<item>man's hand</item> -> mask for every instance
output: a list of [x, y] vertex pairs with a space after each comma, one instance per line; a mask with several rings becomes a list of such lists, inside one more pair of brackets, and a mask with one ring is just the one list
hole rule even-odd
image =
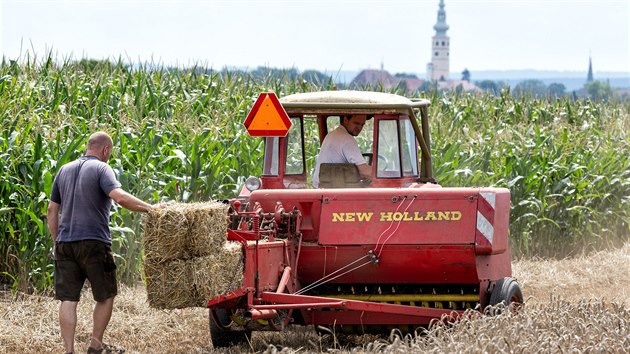
[[361, 177], [362, 178], [371, 179], [372, 175], [371, 166], [367, 164], [360, 164], [362, 165], [357, 165], [358, 170]]
[[152, 209], [159, 209], [164, 208], [174, 203], [172, 202], [161, 202], [152, 205]]
[[51, 235], [53, 244], [53, 258], [56, 257], [56, 241], [58, 233], [59, 222], [59, 218], [60, 204], [50, 201], [48, 206], [47, 215], [47, 220], [49, 231]]

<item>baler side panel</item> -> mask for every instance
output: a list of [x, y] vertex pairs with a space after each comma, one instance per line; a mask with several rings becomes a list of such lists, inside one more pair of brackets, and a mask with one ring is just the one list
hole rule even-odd
[[508, 190], [503, 188], [485, 188], [480, 190], [477, 200], [475, 242], [477, 255], [499, 254], [505, 252], [508, 248], [509, 211], [510, 207], [510, 194]]
[[[392, 245], [384, 247], [378, 264], [368, 264], [331, 281], [331, 283], [355, 283], [376, 284], [380, 283], [435, 284], [459, 283], [464, 284], [474, 284], [478, 282], [474, 249], [473, 245], [463, 246], [448, 246]], [[301, 283], [312, 283], [340, 269], [365, 256], [371, 248], [364, 246], [324, 246], [313, 244], [304, 244], [301, 249], [300, 262], [298, 266], [298, 273]], [[367, 262], [365, 258], [355, 264], [352, 268]]]
[[258, 291], [274, 291], [277, 289], [280, 277], [284, 269], [285, 263], [285, 249], [286, 245], [283, 241], [263, 242], [248, 241], [245, 252], [244, 288], [255, 288], [255, 281], [258, 280]]
[[450, 199], [419, 199], [410, 198], [392, 202], [393, 195], [377, 197], [370, 200], [356, 200], [349, 196], [345, 198], [341, 196], [330, 197], [328, 202], [324, 201], [321, 210], [321, 223], [318, 241], [323, 245], [350, 245], [377, 244], [385, 242], [389, 244], [406, 244], [410, 245], [419, 244], [474, 244], [475, 216], [476, 204], [463, 197]]
[[495, 189], [496, 201], [495, 218], [494, 225], [496, 238], [496, 242], [493, 246], [493, 253], [501, 253], [508, 250], [509, 245], [508, 241], [510, 206], [510, 193], [508, 189]]

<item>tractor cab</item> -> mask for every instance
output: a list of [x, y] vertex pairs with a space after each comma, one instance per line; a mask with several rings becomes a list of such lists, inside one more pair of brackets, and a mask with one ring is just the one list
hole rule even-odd
[[[356, 165], [344, 163], [336, 164], [321, 164], [319, 171], [319, 188], [408, 187], [414, 184], [436, 181], [432, 177], [427, 109], [430, 104], [428, 100], [413, 101], [401, 96], [387, 93], [356, 91], [326, 91], [320, 92], [294, 94], [279, 99], [291, 122], [291, 126], [285, 137], [266, 137], [262, 176], [259, 183], [247, 183], [248, 189], [306, 189], [313, 188], [312, 179], [321, 145], [326, 135], [338, 127], [344, 116], [362, 115], [368, 118], [360, 134], [355, 137], [362, 154], [371, 171], [369, 178], [361, 178]], [[418, 125], [418, 113], [421, 118]]]

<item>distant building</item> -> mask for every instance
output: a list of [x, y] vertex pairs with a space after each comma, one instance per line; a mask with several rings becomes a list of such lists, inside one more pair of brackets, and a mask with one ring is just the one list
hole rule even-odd
[[[380, 70], [372, 69], [363, 70], [354, 78], [350, 84], [351, 88], [381, 87], [386, 90], [393, 88], [400, 88], [404, 89], [408, 92], [413, 92], [421, 89], [427, 89], [431, 86], [441, 90], [458, 90], [480, 92], [484, 91], [469, 81], [470, 77], [470, 72], [466, 69], [465, 77], [469, 80], [449, 80], [450, 72], [449, 61], [450, 63], [450, 38], [446, 33], [449, 27], [446, 23], [446, 14], [444, 8], [444, 0], [440, 0], [437, 19], [437, 23], [433, 27], [436, 33], [432, 38], [432, 47], [431, 62], [427, 64], [427, 80], [421, 80], [413, 75], [398, 74], [392, 75], [388, 72], [384, 70], [384, 66], [382, 62]], [[425, 85], [426, 81], [431, 82], [431, 85]]]
[[413, 76], [394, 76], [382, 69], [381, 65], [381, 70], [369, 69], [363, 70], [354, 78], [350, 84], [350, 87], [359, 88], [368, 86], [371, 87], [377, 87], [381, 86], [385, 89], [388, 89], [398, 87], [404, 88], [408, 91], [416, 91], [425, 81]]
[[591, 82], [595, 79], [593, 79], [592, 62], [590, 54], [589, 57], [589, 64], [587, 78], [587, 82]]
[[440, 0], [437, 21], [433, 28], [436, 32], [432, 39], [432, 57], [431, 61], [427, 66], [427, 79], [433, 81], [445, 81], [449, 79], [449, 74], [450, 38], [445, 32], [450, 28], [446, 23], [446, 17], [444, 1]]

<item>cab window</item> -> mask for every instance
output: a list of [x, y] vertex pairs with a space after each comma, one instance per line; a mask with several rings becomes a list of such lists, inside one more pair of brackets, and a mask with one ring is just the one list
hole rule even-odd
[[285, 175], [300, 175], [304, 173], [304, 151], [303, 146], [304, 146], [302, 130], [302, 119], [299, 117], [290, 117], [292, 124], [287, 136], [287, 152], [285, 170]]
[[[315, 115], [303, 115], [304, 135], [305, 164], [306, 171], [313, 171], [315, 167], [318, 154], [319, 154], [320, 146], [319, 134], [317, 116]], [[312, 183], [312, 173], [307, 173], [307, 177], [309, 184]]]
[[263, 175], [268, 176], [277, 176], [279, 173], [279, 137], [266, 137], [265, 140], [265, 153], [263, 167]]
[[402, 119], [400, 122], [400, 132], [402, 152], [402, 166], [403, 176], [418, 176], [418, 167], [417, 148], [414, 131], [410, 119]]
[[398, 128], [397, 120], [389, 119], [382, 119], [378, 121], [379, 126], [378, 147], [377, 155], [374, 159], [376, 163], [377, 171], [377, 177], [382, 178], [392, 178], [401, 176], [399, 143]]

